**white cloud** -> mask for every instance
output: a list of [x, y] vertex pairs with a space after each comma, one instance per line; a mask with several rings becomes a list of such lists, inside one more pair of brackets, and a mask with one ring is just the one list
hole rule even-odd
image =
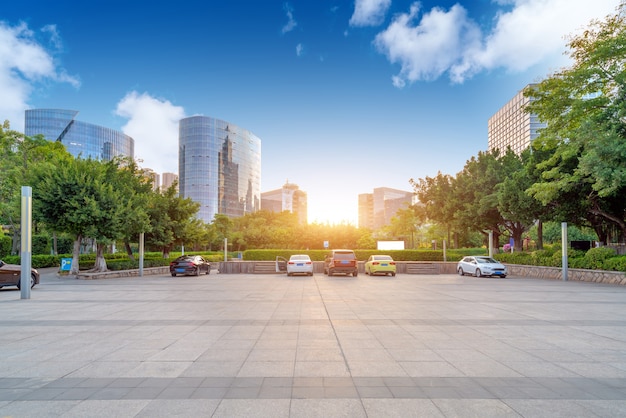
[[[0, 124], [6, 119], [10, 121], [12, 129], [22, 131], [24, 126], [24, 112], [28, 107], [28, 101], [35, 85], [46, 82], [68, 83], [75, 87], [79, 87], [80, 83], [76, 77], [68, 75], [64, 69], [57, 66], [54, 60], [53, 51], [48, 51], [38, 41], [35, 33], [24, 23], [12, 26], [0, 21], [0, 90], [2, 97], [0, 101]], [[41, 30], [43, 34], [50, 37], [50, 39], [55, 46], [60, 47], [60, 39], [54, 26], [48, 25]]]
[[288, 20], [288, 22], [283, 26], [282, 31], [283, 34], [291, 31], [297, 26], [297, 22], [295, 20], [293, 16], [293, 8], [287, 3], [284, 4], [284, 9], [286, 13]]
[[478, 48], [480, 44], [480, 31], [476, 25], [468, 19], [466, 10], [461, 6], [455, 5], [447, 12], [439, 8], [435, 8], [423, 16], [418, 26], [411, 26], [419, 12], [419, 5], [416, 3], [412, 5], [409, 13], [397, 16], [387, 29], [376, 36], [375, 44], [380, 51], [384, 52], [392, 63], [400, 63], [402, 68], [400, 74], [394, 78], [394, 85], [401, 87], [406, 81], [425, 80], [432, 80], [441, 76], [444, 72], [448, 71], [470, 50]]
[[153, 97], [146, 93], [140, 94], [133, 90], [125, 96], [117, 105], [115, 113], [129, 120], [122, 128], [123, 132], [135, 139], [135, 158], [144, 161], [139, 164], [145, 168], [150, 168], [159, 173], [168, 172], [178, 173], [178, 132], [179, 120], [185, 117], [184, 109], [166, 100]]
[[355, 10], [349, 22], [350, 26], [377, 26], [383, 23], [385, 15], [391, 4], [391, 0], [355, 0]]
[[563, 54], [566, 50], [566, 37], [587, 26], [592, 19], [603, 19], [606, 15], [614, 13], [618, 2], [614, 0], [596, 0], [592, 2], [585, 0], [509, 0], [493, 2], [507, 8], [494, 16], [494, 24], [490, 33], [482, 33], [477, 23], [469, 17], [465, 8], [458, 4], [447, 10], [435, 8], [419, 17], [419, 4], [414, 2], [409, 12], [397, 15], [387, 28], [376, 36], [374, 43], [378, 50], [387, 56], [390, 62], [401, 64], [400, 73], [391, 78], [397, 87], [420, 80], [433, 80], [445, 74], [454, 82], [460, 83], [480, 72], [501, 68], [519, 73], [539, 64], [555, 66], [567, 65], [567, 61]]
[[296, 45], [296, 55], [301, 57], [304, 52], [304, 46], [300, 43]]

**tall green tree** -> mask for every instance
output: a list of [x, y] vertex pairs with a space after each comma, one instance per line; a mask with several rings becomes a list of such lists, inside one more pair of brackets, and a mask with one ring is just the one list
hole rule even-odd
[[410, 182], [420, 202], [420, 206], [415, 209], [422, 213], [422, 217], [445, 227], [449, 241], [451, 230], [456, 227], [455, 219], [457, 214], [461, 209], [461, 202], [456, 199], [457, 195], [455, 192], [457, 186], [456, 179], [450, 175], [439, 173], [434, 177], [428, 177], [417, 179], [410, 179]]
[[70, 233], [75, 237], [71, 274], [78, 274], [80, 246], [83, 238], [91, 238], [96, 240], [97, 248], [95, 271], [107, 271], [106, 262], [104, 258], [104, 245], [109, 244], [121, 236], [125, 227], [125, 203], [120, 192], [110, 180], [113, 175], [109, 172], [117, 169], [117, 164], [113, 162], [104, 163], [90, 159], [72, 159], [63, 164], [47, 170], [37, 170], [39, 177], [33, 189], [34, 214], [41, 220], [49, 224], [54, 230]]
[[122, 237], [126, 251], [130, 258], [134, 259], [131, 247], [131, 242], [137, 242], [140, 233], [146, 233], [151, 231], [150, 218], [148, 212], [148, 206], [153, 194], [156, 193], [153, 189], [153, 183], [151, 177], [146, 175], [143, 171], [132, 158], [116, 158], [118, 169], [110, 172], [110, 181], [120, 193], [122, 209], [125, 216], [125, 226]]
[[0, 224], [9, 225], [13, 234], [12, 254], [17, 254], [19, 246], [21, 206], [21, 186], [33, 186], [36, 179], [36, 172], [50, 170], [59, 165], [65, 164], [73, 158], [65, 149], [62, 144], [45, 140], [41, 135], [30, 138], [16, 131], [11, 130], [9, 122], [5, 121], [4, 125], [0, 128]]
[[147, 245], [160, 248], [164, 258], [169, 258], [170, 251], [177, 245], [182, 245], [187, 242], [192, 243], [197, 239], [196, 232], [205, 227], [199, 223], [195, 217], [200, 207], [199, 203], [193, 201], [189, 198], [184, 198], [179, 196], [174, 184], [166, 190], [160, 193], [156, 193], [152, 194], [147, 211], [150, 218], [150, 231], [145, 236]]
[[531, 186], [528, 192], [547, 205], [565, 202], [563, 195], [568, 193], [570, 200], [574, 197], [585, 210], [584, 221], [589, 222], [603, 240], [609, 239], [610, 230], [616, 229], [620, 239], [626, 238], [626, 202], [623, 198], [626, 188], [626, 124], [625, 120], [626, 74], [626, 5], [622, 2], [614, 13], [602, 21], [594, 20], [581, 34], [570, 37], [568, 44], [569, 54], [573, 61], [573, 66], [558, 71], [538, 84], [527, 88], [525, 94], [532, 99], [526, 110], [538, 115], [547, 125], [535, 142], [539, 148], [553, 151], [552, 157], [539, 166], [543, 173], [541, 181]]

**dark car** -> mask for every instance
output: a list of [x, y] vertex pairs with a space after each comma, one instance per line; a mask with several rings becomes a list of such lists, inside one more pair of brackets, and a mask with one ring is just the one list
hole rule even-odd
[[209, 262], [202, 257], [197, 255], [183, 255], [171, 262], [169, 267], [171, 275], [175, 277], [177, 274], [190, 275], [194, 275], [198, 276], [202, 273], [210, 274], [211, 267]]
[[358, 261], [354, 252], [355, 251], [342, 249], [343, 250], [332, 250], [332, 252], [326, 256], [324, 264], [324, 273], [332, 277], [336, 273], [340, 273], [348, 275], [358, 276]]
[[[6, 286], [16, 286], [19, 290], [21, 283], [21, 265], [8, 264], [0, 260], [0, 288]], [[31, 275], [30, 280], [31, 288], [38, 284], [40, 280], [39, 272], [35, 269], [31, 269]]]

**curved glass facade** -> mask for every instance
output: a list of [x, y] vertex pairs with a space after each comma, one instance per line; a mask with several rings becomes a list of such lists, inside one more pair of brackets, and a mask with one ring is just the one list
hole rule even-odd
[[68, 151], [75, 157], [109, 160], [118, 156], [134, 158], [134, 139], [119, 131], [75, 120], [78, 111], [57, 109], [34, 109], [25, 111], [25, 135], [31, 137], [41, 134], [49, 141], [57, 141], [63, 143]]
[[183, 119], [179, 123], [179, 193], [181, 197], [190, 198], [201, 206], [197, 217], [207, 223], [213, 222], [215, 214], [222, 214], [231, 217], [238, 217], [260, 210], [261, 144], [261, 140], [251, 132], [225, 121], [209, 117], [195, 116]]

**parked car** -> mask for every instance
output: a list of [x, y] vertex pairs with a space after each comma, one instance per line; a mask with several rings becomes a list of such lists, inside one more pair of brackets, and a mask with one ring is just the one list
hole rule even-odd
[[324, 263], [324, 273], [332, 277], [336, 273], [340, 273], [348, 275], [352, 274], [354, 277], [358, 276], [358, 261], [354, 252], [355, 251], [342, 249], [340, 250], [332, 250], [331, 253], [326, 256]]
[[486, 276], [497, 276], [503, 278], [505, 278], [507, 274], [507, 268], [502, 264], [493, 258], [486, 256], [466, 256], [457, 264], [457, 271], [459, 275], [471, 274], [477, 277]]
[[388, 255], [371, 255], [368, 259], [365, 264], [365, 274], [373, 275], [380, 274], [395, 276], [396, 274], [396, 264], [392, 257]]
[[[13, 264], [8, 264], [1, 260], [0, 261], [0, 287], [11, 286], [17, 286], [18, 289], [20, 289], [21, 283], [21, 266]], [[40, 276], [39, 272], [35, 269], [31, 268], [30, 283], [31, 288], [38, 284], [40, 280]]]
[[301, 254], [299, 255], [291, 255], [291, 256], [287, 263], [287, 275], [291, 276], [295, 274], [303, 274], [311, 276], [313, 275], [313, 263], [309, 256]]
[[201, 256], [197, 255], [183, 255], [171, 262], [169, 267], [171, 275], [175, 277], [178, 274], [199, 276], [203, 272], [210, 275], [211, 266], [210, 263]]

